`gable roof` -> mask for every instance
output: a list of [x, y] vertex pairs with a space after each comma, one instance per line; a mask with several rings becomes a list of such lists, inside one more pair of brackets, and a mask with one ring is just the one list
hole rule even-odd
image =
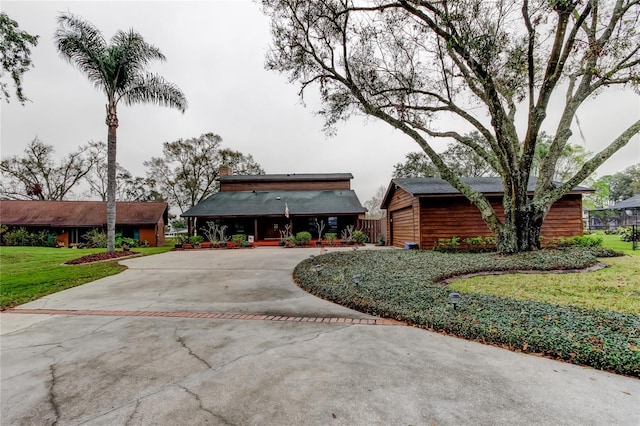
[[[96, 227], [106, 225], [106, 202], [94, 201], [63, 201], [1, 200], [0, 205], [0, 224], [14, 226], [78, 227]], [[155, 225], [162, 217], [166, 221], [168, 213], [168, 204], [164, 202], [116, 202], [116, 225]]]
[[[398, 187], [416, 197], [462, 196], [462, 194], [447, 181], [440, 178], [397, 178], [392, 180], [386, 193], [382, 203], [382, 207], [387, 206], [396, 187]], [[463, 177], [461, 180], [475, 190], [485, 195], [500, 195], [504, 194], [504, 188], [500, 177]], [[580, 186], [576, 186], [570, 193], [575, 193], [594, 192], [589, 188]], [[528, 192], [534, 192], [537, 181], [537, 178], [531, 177], [528, 183]], [[554, 183], [557, 187], [560, 183]]]
[[252, 182], [250, 181], [263, 182], [290, 181], [307, 181], [311, 180], [316, 181], [325, 181], [348, 180], [353, 179], [353, 175], [350, 173], [307, 173], [299, 174], [293, 173], [291, 174], [274, 174], [252, 175], [230, 175], [222, 176], [219, 178], [221, 182]]
[[182, 214], [181, 217], [232, 217], [265, 216], [284, 216], [286, 207], [288, 207], [290, 215], [323, 215], [358, 214], [367, 212], [361, 204], [353, 190], [305, 190], [303, 191], [242, 191], [220, 192], [214, 194]]

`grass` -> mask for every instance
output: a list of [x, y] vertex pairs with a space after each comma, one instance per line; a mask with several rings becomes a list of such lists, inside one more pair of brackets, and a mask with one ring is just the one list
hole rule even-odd
[[[471, 280], [461, 280], [448, 287], [439, 283], [444, 278], [473, 272], [518, 269], [568, 269], [584, 267], [598, 262], [591, 249], [561, 249], [527, 253], [514, 256], [501, 256], [494, 253], [476, 254], [446, 254], [427, 251], [369, 251], [333, 253], [303, 261], [295, 268], [294, 277], [302, 287], [321, 297], [360, 311], [406, 321], [415, 325], [519, 351], [533, 353], [632, 376], [640, 376], [640, 295], [633, 294], [638, 284], [638, 256], [604, 259], [613, 266], [599, 272], [576, 274], [523, 274], [515, 276], [504, 275], [487, 279], [502, 280], [500, 284], [487, 285], [485, 293], [476, 290], [460, 291], [462, 300], [455, 311], [448, 302], [448, 295], [458, 283]], [[600, 277], [600, 286], [580, 285], [586, 277]], [[519, 295], [519, 287], [534, 288], [526, 298]], [[575, 279], [575, 284], [570, 287], [562, 285], [563, 281]], [[594, 306], [584, 306], [583, 299], [593, 300]], [[557, 281], [543, 281], [546, 276], [553, 277]], [[503, 290], [504, 282], [508, 282], [513, 286]], [[361, 275], [356, 286], [353, 275]], [[553, 294], [554, 300], [546, 299], [548, 293]]]
[[[116, 274], [127, 268], [118, 264], [117, 260], [92, 264], [74, 265], [62, 265], [66, 261], [86, 255], [103, 251], [106, 249], [62, 249], [38, 247], [0, 247], [0, 310], [31, 301], [49, 294], [90, 282], [104, 277]], [[165, 247], [135, 248], [134, 251], [141, 252], [145, 255], [160, 253], [170, 250], [170, 245]]]
[[631, 243], [621, 241], [617, 235], [601, 235], [604, 247], [614, 250], [624, 252], [627, 256], [606, 259], [607, 268], [595, 272], [572, 274], [517, 274], [484, 276], [455, 281], [449, 285], [450, 290], [462, 293], [473, 293], [488, 294], [520, 300], [535, 300], [567, 306], [572, 306], [634, 314], [640, 314], [640, 250], [633, 251]]

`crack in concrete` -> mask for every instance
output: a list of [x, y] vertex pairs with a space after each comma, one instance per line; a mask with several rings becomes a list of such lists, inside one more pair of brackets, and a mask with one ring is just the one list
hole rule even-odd
[[48, 397], [49, 395], [48, 401], [52, 408], [55, 416], [52, 425], [57, 425], [60, 417], [60, 407], [56, 401], [55, 390], [56, 382], [55, 367], [55, 363], [49, 366], [49, 370], [51, 378], [51, 381], [48, 392]]
[[[351, 327], [355, 324], [342, 324], [342, 326], [333, 330], [316, 333], [311, 337], [283, 343], [260, 351], [241, 355], [215, 368], [205, 361], [196, 356], [191, 352], [190, 354], [198, 359], [209, 367], [209, 373], [201, 374], [196, 373], [189, 378], [182, 379], [165, 385], [138, 397], [137, 403], [145, 399], [159, 394], [172, 387], [179, 387], [190, 393], [185, 386], [193, 385], [203, 382], [206, 377], [214, 376], [220, 371], [236, 362], [245, 358], [256, 356], [284, 347], [312, 341], [324, 335], [334, 333]], [[132, 405], [134, 402], [130, 402], [118, 406], [84, 420], [81, 424], [86, 424], [102, 417], [122, 408]], [[178, 328], [174, 328], [174, 335], [179, 342], [179, 336], [177, 336]], [[220, 415], [211, 413], [221, 420], [229, 422]], [[339, 325], [335, 323], [331, 325]], [[185, 349], [189, 350], [187, 346]]]
[[210, 415], [218, 420], [223, 422], [223, 424], [231, 426], [236, 426], [232, 423], [223, 416], [215, 413], [208, 408], [204, 407], [203, 402], [200, 397], [197, 393], [193, 392], [186, 387], [181, 385], [178, 386], [190, 395], [194, 397], [198, 404], [200, 409], [210, 414]]
[[186, 344], [184, 338], [181, 336], [175, 336], [177, 341], [181, 344], [182, 347], [188, 351], [189, 355], [190, 355], [198, 360], [207, 366], [209, 369], [213, 369], [212, 365], [204, 359], [199, 356], [193, 352], [191, 348]]
[[131, 422], [141, 404], [141, 400], [140, 399], [136, 400], [136, 404], [132, 412], [129, 416], [125, 422], [125, 426], [127, 426], [132, 423]]

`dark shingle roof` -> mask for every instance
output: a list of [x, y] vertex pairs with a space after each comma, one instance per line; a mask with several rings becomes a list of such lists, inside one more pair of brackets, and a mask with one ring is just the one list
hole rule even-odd
[[606, 209], [608, 210], [622, 210], [640, 208], [640, 194], [637, 194], [627, 199], [622, 201], [621, 201]]
[[[396, 178], [391, 181], [401, 188], [415, 196], [426, 195], [454, 195], [461, 193], [445, 180], [438, 178]], [[502, 194], [504, 191], [501, 178], [497, 177], [469, 177], [460, 179], [469, 185], [475, 190], [484, 194]], [[529, 180], [528, 191], [534, 192], [537, 178], [533, 177]], [[572, 191], [579, 192], [591, 191], [588, 187], [576, 186]]]
[[[0, 223], [11, 226], [39, 226], [62, 227], [87, 227], [102, 226], [106, 224], [106, 202], [92, 201], [45, 201], [1, 200], [0, 205]], [[169, 207], [165, 202], [117, 202], [116, 207], [116, 224], [121, 225], [147, 225], [156, 224], [163, 216]]]
[[241, 181], [241, 182], [252, 181], [260, 182], [275, 181], [308, 181], [306, 180], [323, 181], [348, 180], [353, 179], [353, 175], [350, 173], [307, 173], [299, 174], [293, 173], [291, 174], [275, 174], [253, 175], [235, 175], [221, 176], [219, 179], [224, 182]]
[[250, 216], [282, 216], [285, 212], [285, 203], [288, 208], [290, 215], [306, 215], [357, 214], [366, 212], [353, 190], [308, 190], [306, 191], [257, 191], [219, 192], [207, 198], [181, 215], [185, 217], [227, 217]]

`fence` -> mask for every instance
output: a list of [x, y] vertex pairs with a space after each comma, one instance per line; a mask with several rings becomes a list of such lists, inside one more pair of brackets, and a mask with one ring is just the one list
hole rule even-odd
[[359, 219], [357, 225], [357, 229], [362, 230], [369, 238], [368, 242], [376, 244], [378, 242], [378, 238], [381, 234], [383, 238], [386, 242], [386, 221], [383, 217], [383, 219]]

